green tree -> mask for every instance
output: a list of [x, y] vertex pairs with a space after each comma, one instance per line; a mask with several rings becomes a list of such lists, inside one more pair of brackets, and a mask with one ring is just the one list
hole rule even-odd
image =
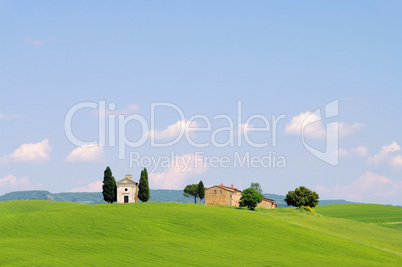
[[183, 191], [184, 191], [183, 195], [187, 197], [193, 196], [194, 198], [195, 203], [196, 203], [196, 199], [198, 196], [198, 184], [189, 184], [191, 185], [187, 185]]
[[301, 187], [295, 189], [295, 191], [289, 191], [285, 198], [285, 202], [288, 204], [286, 205], [298, 207], [305, 206], [315, 207], [318, 203], [319, 195], [315, 192], [303, 186], [299, 186]]
[[263, 197], [260, 193], [253, 188], [246, 188], [242, 193], [242, 195], [239, 203], [241, 207], [247, 207], [251, 210], [254, 210], [257, 205], [262, 201]]
[[138, 197], [142, 202], [146, 202], [149, 200], [150, 194], [148, 179], [148, 175], [147, 170], [145, 167], [141, 172], [141, 174], [139, 184], [139, 188]]
[[201, 180], [198, 185], [198, 196], [200, 199], [200, 204], [203, 198], [204, 200], [205, 194], [205, 190], [202, 180]]
[[259, 183], [251, 183], [251, 184], [250, 188], [254, 188], [258, 193], [262, 194], [263, 192], [263, 191]]
[[117, 199], [117, 187], [116, 182], [112, 174], [112, 172], [110, 168], [108, 166], [104, 172], [103, 187], [102, 185], [103, 193], [102, 191], [104, 200], [108, 202], [108, 203], [112, 203], [116, 201]]

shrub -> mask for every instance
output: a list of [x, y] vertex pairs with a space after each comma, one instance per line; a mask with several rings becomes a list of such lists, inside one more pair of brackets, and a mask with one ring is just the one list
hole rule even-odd
[[303, 210], [307, 211], [311, 213], [316, 213], [316, 211], [309, 206], [301, 206], [300, 209]]

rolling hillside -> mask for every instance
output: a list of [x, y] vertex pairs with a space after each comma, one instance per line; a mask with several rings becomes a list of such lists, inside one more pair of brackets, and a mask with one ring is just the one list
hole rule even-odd
[[[302, 213], [292, 208], [269, 210], [260, 209], [255, 212], [237, 208], [174, 203], [153, 203], [88, 205], [49, 201], [9, 201], [0, 203], [0, 265], [38, 266], [71, 265], [137, 265], [145, 266], [149, 265], [240, 266], [293, 266], [298, 265], [367, 266], [400, 266], [402, 262], [402, 231], [371, 224], [369, 214], [363, 210], [361, 221], [357, 215], [350, 219], [343, 218], [359, 209], [359, 205], [339, 205], [323, 206], [318, 209], [321, 214]], [[402, 220], [402, 216], [399, 212], [400, 208], [376, 205], [375, 210], [386, 209], [384, 220]], [[342, 206], [343, 214], [332, 208], [337, 206]], [[375, 215], [372, 220], [379, 221], [379, 216]]]
[[391, 206], [372, 204], [349, 204], [347, 205], [335, 205], [327, 206], [324, 208], [320, 206], [317, 207], [317, 211], [329, 217], [342, 218], [361, 222], [370, 223], [370, 224], [395, 229], [402, 231], [402, 210], [399, 206], [398, 208]]

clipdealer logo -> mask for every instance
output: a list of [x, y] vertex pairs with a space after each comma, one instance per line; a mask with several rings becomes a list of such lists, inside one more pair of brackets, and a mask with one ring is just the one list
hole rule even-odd
[[[195, 151], [193, 161], [197, 164], [207, 164], [211, 167], [222, 168], [236, 167], [261, 168], [286, 168], [286, 158], [282, 155], [278, 155], [276, 151], [268, 150], [261, 155], [251, 155], [249, 151], [235, 151], [229, 155], [207, 155], [202, 149], [210, 147], [222, 148], [226, 147], [234, 149], [243, 147], [250, 148], [265, 148], [277, 146], [278, 124], [286, 118], [286, 114], [266, 116], [262, 114], [255, 114], [244, 118], [241, 101], [237, 102], [236, 116], [232, 117], [226, 114], [218, 114], [210, 118], [203, 114], [197, 114], [187, 117], [181, 108], [174, 104], [166, 102], [151, 103], [149, 119], [138, 113], [126, 114], [120, 114], [116, 110], [116, 103], [106, 103], [105, 99], [97, 102], [81, 102], [71, 107], [66, 114], [64, 124], [66, 137], [74, 145], [87, 148], [99, 146], [117, 147], [119, 160], [125, 160], [129, 151], [129, 158], [130, 166], [147, 167], [155, 170], [160, 167], [165, 167], [170, 163], [178, 164], [180, 156], [173, 151], [169, 155], [159, 156], [142, 155], [137, 151], [131, 151], [145, 145], [154, 148], [160, 148], [173, 147], [184, 139]], [[338, 99], [325, 105], [324, 110], [318, 109], [305, 118], [300, 129], [302, 145], [315, 157], [333, 166], [338, 165], [338, 132], [339, 126], [337, 121], [327, 122], [326, 127], [326, 146], [323, 152], [307, 144], [305, 131], [311, 124], [338, 116]], [[91, 109], [93, 114], [95, 111], [98, 118], [98, 132], [95, 139], [88, 141], [83, 141], [73, 133], [74, 114], [83, 109]], [[156, 123], [163, 109], [176, 112], [178, 120], [172, 129], [168, 128], [169, 138], [160, 138], [161, 132], [157, 130]], [[197, 133], [208, 134], [208, 140], [203, 142], [197, 141]], [[135, 136], [140, 136], [134, 141], [134, 132], [127, 130], [129, 124], [136, 124]], [[259, 138], [258, 142], [252, 138], [254, 133], [263, 133], [264, 138]], [[190, 165], [182, 162], [185, 170]], [[260, 127], [252, 126], [258, 120]], [[218, 135], [227, 137], [224, 141]]]

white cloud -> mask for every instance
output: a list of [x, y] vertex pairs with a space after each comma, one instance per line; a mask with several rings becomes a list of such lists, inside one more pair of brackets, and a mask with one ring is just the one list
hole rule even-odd
[[286, 124], [285, 129], [285, 134], [292, 135], [301, 135], [303, 122], [306, 121], [305, 124], [308, 125], [304, 130], [304, 134], [309, 137], [316, 138], [321, 138], [325, 137], [326, 132], [319, 121], [320, 119], [317, 115], [312, 113], [308, 111], [305, 112], [295, 116], [291, 119], [290, 123]]
[[1, 179], [0, 180], [0, 185], [1, 187], [10, 186], [23, 186], [21, 187], [32, 185], [27, 177], [22, 177], [19, 179], [12, 175], [8, 175]]
[[345, 150], [346, 149], [339, 148], [339, 156], [341, 157], [345, 157], [349, 155], [349, 151]]
[[362, 146], [356, 148], [349, 150], [350, 151], [340, 148], [339, 151], [339, 156], [342, 157], [355, 156], [360, 157], [364, 157], [368, 155], [368, 150], [366, 147]]
[[[316, 114], [307, 111], [293, 117], [289, 123], [285, 127], [284, 133], [288, 135], [301, 135], [302, 131], [302, 127], [303, 123], [306, 125], [304, 129], [304, 136], [312, 138], [325, 138], [327, 134], [326, 129], [323, 125], [319, 116]], [[339, 131], [339, 136], [342, 137], [353, 134], [364, 127], [364, 124], [359, 123], [355, 123], [351, 125], [341, 122], [338, 123]], [[329, 133], [329, 135], [333, 134], [337, 133]]]
[[344, 122], [339, 122], [339, 136], [341, 137], [351, 135], [360, 130], [366, 126], [362, 123], [355, 123], [351, 125], [343, 123]]
[[13, 175], [10, 174], [0, 179], [0, 187], [2, 192], [13, 191], [18, 190], [30, 190], [37, 189], [43, 187], [39, 184], [33, 185], [27, 177], [24, 177], [18, 178]]
[[382, 146], [382, 149], [375, 155], [371, 157], [369, 157], [367, 163], [370, 164], [376, 165], [384, 162], [394, 166], [402, 166], [402, 156], [395, 153], [401, 150], [400, 146], [395, 142], [393, 142], [393, 143], [387, 146]]
[[359, 202], [364, 201], [377, 201], [381, 199], [383, 201], [391, 197], [398, 196], [402, 193], [402, 181], [395, 182], [384, 176], [378, 175], [367, 171], [356, 180], [348, 185], [335, 185], [334, 187], [326, 188], [320, 185], [315, 187], [315, 189], [322, 199], [343, 199], [351, 201], [355, 201]]
[[104, 148], [100, 146], [97, 146], [85, 145], [75, 149], [70, 153], [66, 159], [67, 162], [96, 162], [103, 161], [104, 157]]
[[178, 157], [171, 161], [169, 165], [163, 172], [159, 173], [149, 173], [150, 187], [161, 189], [181, 189], [185, 186], [187, 179], [194, 177], [196, 179], [191, 183], [197, 183], [201, 179], [197, 176], [203, 173], [207, 170], [207, 167], [203, 161], [203, 157], [191, 154], [187, 154]]
[[241, 123], [243, 124], [239, 124], [238, 129], [239, 127], [238, 134], [239, 135], [245, 135], [249, 133], [250, 129], [254, 128], [254, 126], [252, 124], [248, 123]]
[[101, 181], [95, 181], [85, 186], [83, 186], [70, 189], [69, 192], [102, 192], [102, 188], [103, 182]]
[[400, 155], [396, 155], [396, 156], [392, 158], [390, 164], [394, 166], [402, 166], [402, 156]]
[[148, 131], [148, 136], [149, 136], [155, 140], [160, 139], [166, 139], [175, 138], [177, 137], [186, 130], [191, 132], [191, 128], [195, 128], [200, 126], [194, 121], [189, 122], [185, 120], [180, 120], [176, 122], [176, 123], [169, 126], [165, 129], [160, 131], [156, 130], [152, 130]]
[[130, 104], [126, 109], [120, 110], [124, 113], [136, 112], [140, 111], [140, 109], [138, 105], [136, 104]]
[[45, 42], [44, 41], [40, 41], [32, 38], [30, 36], [26, 36], [25, 39], [25, 41], [29, 44], [36, 46], [40, 46], [45, 44]]
[[0, 114], [0, 119], [8, 119], [21, 118], [21, 116], [17, 115], [9, 115], [1, 113]]
[[43, 142], [35, 143], [23, 144], [16, 150], [11, 154], [1, 157], [1, 162], [3, 166], [9, 163], [16, 162], [36, 163], [37, 164], [45, 162], [50, 160], [50, 155], [51, 149], [48, 138], [42, 141]]

